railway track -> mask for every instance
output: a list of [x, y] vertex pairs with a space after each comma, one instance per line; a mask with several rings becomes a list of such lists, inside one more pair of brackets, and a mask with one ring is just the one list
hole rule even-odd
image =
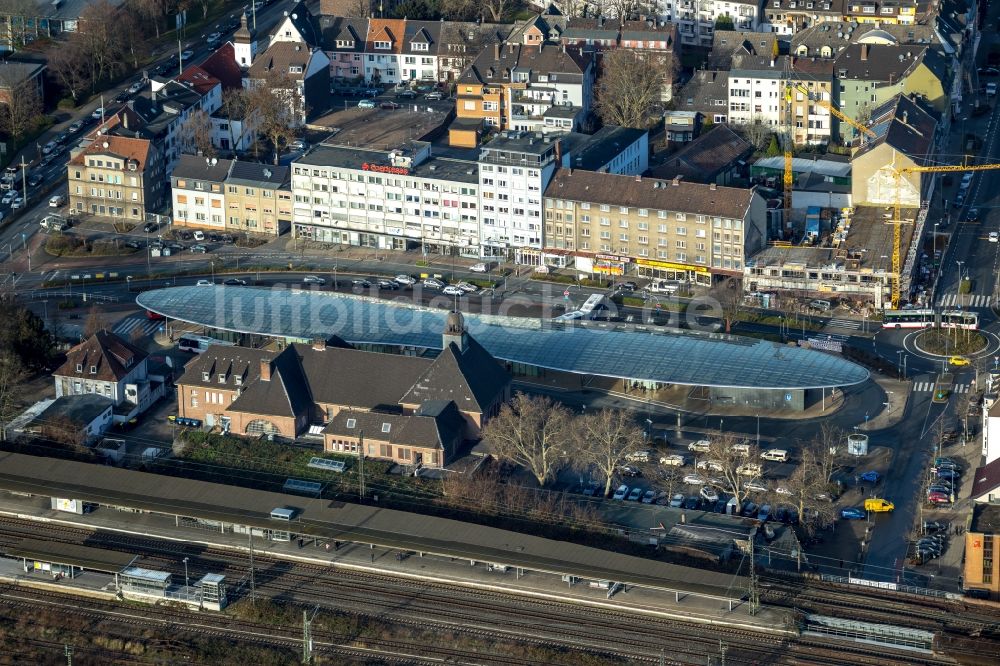
[[[703, 663], [706, 654], [718, 654], [720, 639], [727, 647], [727, 664], [787, 663], [792, 664], [862, 664], [869, 666], [900, 663], [897, 651], [868, 645], [860, 647], [842, 641], [805, 636], [790, 641], [772, 634], [721, 627], [707, 627], [607, 610], [525, 598], [515, 594], [469, 590], [442, 583], [404, 581], [394, 577], [258, 556], [258, 591], [303, 605], [317, 605], [383, 621], [389, 617], [394, 623], [424, 628], [431, 625], [485, 641], [512, 641], [553, 648], [568, 646], [602, 654], [614, 660], [658, 663], [664, 646], [671, 647], [665, 663]], [[226, 573], [238, 579], [247, 572], [248, 558], [229, 550], [59, 525], [43, 524], [53, 540], [131, 552], [143, 551], [148, 561], [162, 562], [160, 568], [180, 573], [179, 560], [188, 556], [190, 567]], [[858, 613], [871, 611], [872, 598], [861, 601], [840, 591], [806, 589], [796, 599], [809, 599], [817, 612]], [[28, 535], [38, 537], [41, 524], [0, 516], [0, 545]], [[897, 625], [900, 615], [919, 620], [927, 610], [906, 600], [890, 602], [897, 621], [875, 611], [865, 620]], [[951, 663], [936, 656], [906, 663], [931, 664]], [[945, 609], [936, 608], [935, 617], [926, 622], [940, 623]]]

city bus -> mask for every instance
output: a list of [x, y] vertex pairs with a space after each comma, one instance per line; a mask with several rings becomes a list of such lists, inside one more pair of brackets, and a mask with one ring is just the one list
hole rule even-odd
[[[935, 312], [930, 309], [912, 309], [908, 310], [884, 310], [882, 324], [884, 328], [927, 328], [935, 325]], [[959, 310], [947, 310], [940, 313], [940, 325], [944, 328], [959, 328], [973, 330], [979, 329], [978, 313]]]
[[190, 334], [184, 334], [178, 341], [178, 350], [199, 354], [205, 352], [209, 347], [214, 345], [225, 346], [235, 346], [235, 343], [220, 340], [205, 336]]

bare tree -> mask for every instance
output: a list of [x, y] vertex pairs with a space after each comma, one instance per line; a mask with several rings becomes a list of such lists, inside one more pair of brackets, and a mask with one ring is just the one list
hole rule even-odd
[[9, 98], [0, 105], [0, 126], [13, 140], [16, 145], [34, 125], [42, 114], [43, 110], [41, 100], [37, 90], [33, 83], [29, 81], [16, 86], [11, 90]]
[[52, 50], [48, 56], [48, 69], [53, 75], [61, 87], [72, 97], [74, 101], [78, 101], [81, 95], [91, 84], [90, 69], [85, 60], [86, 57], [80, 44], [71, 39], [57, 48]]
[[[248, 94], [245, 88], [227, 90], [223, 92], [221, 108], [228, 121], [230, 148], [235, 154], [237, 144], [247, 130], [246, 126], [249, 121], [248, 108]], [[237, 120], [241, 125], [241, 136], [237, 138], [235, 127]]]
[[100, 331], [107, 329], [107, 320], [101, 309], [95, 305], [90, 308], [84, 325], [83, 334], [85, 339], [90, 337]]
[[636, 425], [631, 414], [623, 410], [604, 409], [597, 412], [589, 413], [574, 421], [574, 430], [578, 438], [577, 457], [578, 465], [584, 469], [595, 468], [604, 479], [604, 496], [609, 496], [616, 469], [626, 461], [629, 455], [641, 449], [645, 443], [642, 430]]
[[95, 84], [104, 78], [113, 76], [123, 65], [122, 59], [123, 45], [122, 36], [118, 29], [118, 9], [108, 0], [97, 0], [85, 6], [81, 13], [78, 32], [74, 33], [72, 39], [80, 44], [83, 48], [90, 66], [91, 82]]
[[58, 415], [44, 422], [39, 433], [42, 437], [56, 443], [62, 444], [76, 451], [81, 452], [86, 450], [86, 437], [82, 427], [64, 415]]
[[157, 39], [161, 36], [161, 32], [163, 25], [163, 20], [173, 3], [168, 0], [127, 0], [125, 5], [126, 10], [136, 14], [140, 17], [144, 19], [146, 23], [152, 25]]
[[212, 141], [212, 125], [210, 116], [203, 110], [199, 110], [192, 113], [184, 123], [181, 128], [180, 136], [181, 148], [183, 152], [202, 155], [206, 157], [214, 157], [217, 152]]
[[750, 123], [741, 125], [739, 128], [742, 132], [747, 140], [754, 145], [757, 150], [762, 150], [767, 147], [773, 134], [771, 127], [767, 124], [762, 116], [757, 115], [752, 118]]
[[685, 475], [682, 467], [678, 466], [668, 466], [660, 465], [652, 472], [652, 476], [657, 480], [657, 485], [662, 488], [667, 494], [667, 498], [672, 498]]
[[479, 5], [487, 11], [492, 22], [496, 23], [500, 22], [507, 17], [510, 12], [517, 6], [516, 0], [484, 0]]
[[0, 352], [0, 441], [7, 441], [7, 429], [9, 421], [17, 415], [18, 398], [20, 394], [20, 384], [28, 374], [19, 356], [12, 349], [5, 349]]
[[306, 110], [304, 100], [297, 81], [293, 79], [287, 74], [271, 70], [262, 80], [256, 81], [248, 93], [247, 107], [259, 123], [258, 129], [272, 144], [274, 151], [274, 163], [278, 164], [280, 155], [284, 148], [296, 135], [296, 128], [302, 125]]
[[819, 431], [803, 450], [803, 464], [808, 464], [815, 467], [817, 475], [825, 485], [832, 483], [835, 475], [842, 465], [846, 451], [846, 435], [842, 429], [828, 422], [824, 422], [820, 427]]
[[519, 392], [510, 403], [503, 406], [499, 414], [487, 423], [483, 430], [483, 439], [489, 442], [495, 455], [500, 459], [512, 462], [528, 470], [542, 486], [548, 483], [567, 462], [570, 447], [573, 441], [570, 412], [565, 408], [546, 397], [531, 397]]
[[627, 50], [615, 50], [605, 55], [601, 70], [601, 75], [597, 85], [595, 104], [596, 110], [605, 123], [627, 127], [646, 128], [651, 122], [651, 108], [661, 100], [663, 81], [662, 75], [645, 59]]
[[709, 296], [717, 302], [719, 306], [726, 333], [730, 333], [733, 324], [745, 310], [745, 303], [741, 280], [729, 278], [715, 284], [709, 292]]
[[372, 14], [372, 5], [371, 0], [351, 0], [347, 4], [344, 10], [344, 14], [346, 17], [357, 18], [369, 18]]
[[610, 16], [623, 20], [627, 20], [635, 14], [636, 14], [639, 6], [638, 0], [607, 0], [605, 7]]
[[732, 496], [740, 505], [748, 498], [751, 491], [749, 486], [754, 483], [760, 484], [762, 468], [759, 462], [759, 449], [755, 444], [730, 434], [723, 434], [711, 438], [705, 462], [705, 473], [710, 479], [710, 485]]

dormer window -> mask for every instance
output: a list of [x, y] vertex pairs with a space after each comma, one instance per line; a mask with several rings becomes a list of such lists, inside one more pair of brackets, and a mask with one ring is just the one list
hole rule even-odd
[[95, 365], [91, 365], [90, 368], [90, 374], [95, 375], [97, 374], [97, 366]]
[[389, 433], [391, 429], [391, 424], [386, 422], [382, 424], [381, 431], [383, 433]]
[[294, 74], [299, 74], [303, 73], [303, 67], [300, 65], [290, 65], [289, 68], [289, 73]]
[[375, 41], [374, 44], [375, 49], [382, 50], [389, 50], [391, 47], [391, 43], [388, 41]]
[[234, 377], [234, 382], [236, 386], [241, 386], [242, 384], [242, 376], [238, 375]]
[[350, 429], [354, 429], [356, 426], [356, 419], [352, 418], [348, 418], [346, 421], [346, 428]]
[[429, 49], [429, 44], [425, 42], [414, 42], [410, 44], [413, 51], [420, 51], [427, 52]]
[[218, 381], [220, 384], [224, 384], [226, 380], [226, 375], [225, 373], [222, 373], [218, 374]]
[[336, 44], [337, 48], [354, 48], [354, 40], [337, 40]]
[[210, 373], [208, 372], [203, 372], [202, 375], [202, 381], [206, 382], [210, 381]]

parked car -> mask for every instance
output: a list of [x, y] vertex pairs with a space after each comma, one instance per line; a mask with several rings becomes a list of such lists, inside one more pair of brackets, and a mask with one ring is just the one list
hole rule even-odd
[[[128, 89], [128, 94], [135, 94], [139, 92], [143, 87], [144, 83], [141, 81], [137, 81], [131, 85]], [[214, 33], [217, 35], [219, 33]]]
[[652, 489], [648, 489], [643, 495], [641, 500], [643, 504], [652, 504], [656, 496], [657, 492]]
[[613, 499], [618, 500], [624, 500], [628, 496], [629, 490], [629, 486], [622, 484], [617, 489], [613, 495]]
[[416, 280], [410, 276], [401, 274], [394, 277], [395, 282], [401, 285], [407, 286], [411, 286], [415, 284]]
[[949, 494], [941, 493], [937, 492], [933, 492], [928, 495], [928, 501], [933, 504], [951, 504], [951, 498]]
[[84, 125], [83, 121], [78, 120], [71, 124], [67, 129], [68, 132], [74, 134], [79, 132], [83, 129]]
[[618, 472], [625, 476], [632, 477], [636, 477], [641, 476], [641, 472], [638, 468], [627, 465], [623, 465], [618, 467]]
[[660, 464], [667, 466], [683, 466], [685, 463], [685, 458], [683, 455], [675, 454], [660, 457]]
[[425, 99], [430, 100], [441, 100], [445, 99], [445, 94], [441, 91], [432, 91], [425, 94]]
[[457, 296], [461, 296], [465, 295], [465, 291], [456, 285], [448, 285], [443, 288], [442, 293], [446, 295]]
[[699, 492], [700, 496], [704, 499], [709, 502], [714, 502], [718, 501], [719, 497], [717, 492], [712, 488], [708, 486], [702, 486]]
[[308, 144], [306, 141], [299, 139], [293, 141], [289, 144], [289, 148], [294, 151], [303, 151], [308, 148]]
[[685, 500], [684, 507], [686, 509], [697, 509], [700, 504], [700, 498], [696, 496], [690, 496]]
[[367, 289], [372, 287], [372, 284], [369, 280], [361, 278], [352, 280], [352, 287], [360, 289]]
[[104, 107], [99, 107], [92, 112], [91, 117], [94, 119], [100, 120], [105, 112]]
[[210, 280], [204, 279], [200, 279], [196, 282], [196, 286], [214, 286], [214, 283]]
[[181, 54], [181, 60], [186, 61], [192, 58], [194, 54], [194, 50], [186, 49]]
[[206, 246], [199, 244], [191, 246], [190, 251], [193, 253], [203, 253], [201, 254], [207, 253], [208, 250]]
[[463, 281], [456, 284], [456, 286], [464, 292], [469, 293], [476, 293], [479, 289], [476, 285]]
[[158, 224], [154, 222], [149, 222], [144, 225], [143, 230], [146, 233], [150, 233], [156, 231], [158, 228]]
[[688, 444], [688, 450], [696, 452], [708, 452], [711, 444], [710, 440], [700, 440]]
[[682, 506], [686, 497], [682, 493], [674, 494], [670, 501], [669, 506], [673, 508], [678, 508]]
[[379, 105], [380, 108], [389, 110], [393, 110], [401, 108], [400, 104], [390, 100], [384, 100]]
[[414, 99], [417, 97], [417, 93], [415, 91], [407, 89], [408, 90], [402, 90], [396, 93], [396, 98], [401, 99]]
[[43, 178], [40, 174], [36, 174], [31, 176], [28, 180], [28, 185], [31, 187], [36, 187], [43, 182]]
[[875, 483], [882, 477], [877, 471], [871, 470], [863, 473], [858, 476], [859, 480], [865, 482]]
[[378, 280], [377, 285], [378, 289], [383, 290], [396, 290], [400, 289], [400, 284], [392, 280]]
[[245, 280], [237, 278], [228, 278], [223, 283], [224, 285], [235, 286], [245, 286], [248, 284]]
[[489, 266], [485, 263], [477, 263], [469, 267], [470, 272], [485, 273], [489, 271]]
[[923, 526], [924, 532], [931, 532], [946, 531], [950, 529], [950, 523], [943, 521], [924, 521]]
[[11, 203], [11, 208], [15, 210], [24, 207], [24, 200], [21, 196], [17, 196]]
[[306, 284], [326, 285], [326, 280], [320, 277], [313, 275], [308, 275], [303, 277], [302, 282]]
[[14, 199], [17, 195], [15, 190], [8, 190], [0, 200], [0, 203], [6, 204], [10, 204]]
[[1000, 235], [999, 233], [994, 231], [995, 232], [990, 232], [988, 238], [989, 242], [996, 243], [1000, 240]]
[[757, 516], [757, 520], [762, 522], [766, 522], [770, 519], [771, 515], [771, 506], [768, 504], [764, 504], [758, 509]]
[[759, 481], [751, 481], [744, 486], [748, 491], [755, 492], [759, 492], [763, 493], [769, 491], [766, 485]]
[[434, 278], [427, 278], [422, 281], [423, 286], [435, 289], [442, 289], [446, 286], [444, 282]]
[[365, 109], [375, 109], [377, 105], [373, 100], [369, 99], [363, 99], [358, 102], [357, 107]]
[[867, 515], [863, 509], [856, 507], [846, 507], [841, 510], [841, 518], [848, 520], [854, 520], [865, 519]]
[[690, 485], [697, 485], [701, 486], [705, 485], [706, 481], [704, 478], [699, 475], [695, 474], [689, 474], [684, 476], [683, 483]]

